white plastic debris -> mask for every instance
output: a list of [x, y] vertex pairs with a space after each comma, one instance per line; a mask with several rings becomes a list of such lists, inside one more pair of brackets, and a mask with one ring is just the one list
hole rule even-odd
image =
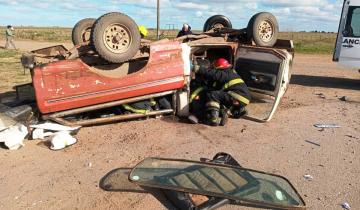
[[4, 142], [5, 146], [9, 148], [11, 150], [16, 150], [24, 146], [24, 142], [23, 144], [24, 139], [28, 133], [28, 131], [26, 127], [24, 125], [20, 124], [15, 124], [17, 125], [11, 126], [7, 129], [1, 132], [0, 133], [0, 142]]
[[315, 124], [314, 127], [319, 128], [340, 128], [342, 127], [336, 124]]
[[341, 205], [343, 209], [350, 210], [351, 208], [351, 206], [347, 203], [346, 202]]
[[312, 181], [314, 178], [314, 177], [308, 174], [303, 176], [305, 177], [304, 178], [308, 181]]
[[47, 130], [56, 131], [73, 131], [77, 130], [82, 126], [73, 127], [65, 126], [55, 123], [47, 122], [45, 123], [36, 125], [32, 125], [29, 127], [34, 128]]
[[69, 131], [61, 131], [54, 134], [51, 139], [51, 145], [50, 149], [55, 150], [59, 150], [64, 149], [64, 148], [74, 144], [77, 142], [76, 138], [75, 138], [71, 136]]
[[54, 135], [54, 133], [52, 132], [44, 132], [44, 129], [34, 129], [32, 133], [32, 139], [36, 139], [43, 140], [47, 137]]
[[11, 126], [17, 125], [16, 124], [17, 122], [11, 118], [6, 115], [2, 113], [0, 113], [0, 131], [6, 130], [7, 129]]

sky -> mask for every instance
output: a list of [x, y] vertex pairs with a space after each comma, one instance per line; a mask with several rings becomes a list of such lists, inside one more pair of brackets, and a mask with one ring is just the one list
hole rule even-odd
[[[249, 20], [254, 13], [265, 11], [273, 13], [278, 19], [281, 31], [311, 31], [315, 30], [336, 32], [337, 31], [343, 0], [278, 0], [274, 1], [266, 0], [253, 0], [249, 1], [241, 0], [229, 0], [225, 1], [217, 0], [160, 0], [161, 8], [161, 28], [166, 29], [170, 27], [166, 24], [173, 24], [177, 27], [181, 27], [182, 23], [189, 23], [195, 29], [202, 29], [203, 25], [207, 18], [213, 15], [220, 14], [224, 15], [230, 18], [234, 28], [242, 28], [246, 27]], [[134, 1], [126, 0], [0, 0], [0, 25], [29, 26], [48, 26], [71, 27], [75, 25], [77, 21], [87, 17], [97, 18], [108, 12], [121, 12], [126, 14], [133, 18], [140, 25], [144, 25], [150, 28], [156, 27], [156, 0], [138, 0]]]

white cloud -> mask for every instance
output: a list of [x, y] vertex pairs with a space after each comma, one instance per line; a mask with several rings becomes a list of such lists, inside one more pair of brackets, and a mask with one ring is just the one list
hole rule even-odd
[[192, 2], [180, 2], [176, 4], [176, 7], [181, 9], [185, 9], [202, 10], [208, 10], [209, 8], [209, 6], [205, 4], [200, 4]]
[[197, 11], [196, 13], [196, 17], [202, 17], [203, 16], [203, 12], [201, 11]]

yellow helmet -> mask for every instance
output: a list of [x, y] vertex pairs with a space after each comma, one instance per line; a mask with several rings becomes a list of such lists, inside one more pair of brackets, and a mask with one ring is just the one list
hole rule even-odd
[[147, 28], [143, 25], [139, 25], [141, 26], [138, 26], [138, 30], [139, 28], [140, 33], [143, 37], [147, 37], [148, 33], [148, 32]]

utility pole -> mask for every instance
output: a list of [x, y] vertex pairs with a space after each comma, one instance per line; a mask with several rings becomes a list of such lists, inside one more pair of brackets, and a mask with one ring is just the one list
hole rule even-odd
[[157, 38], [159, 41], [160, 37], [160, 0], [157, 0]]

